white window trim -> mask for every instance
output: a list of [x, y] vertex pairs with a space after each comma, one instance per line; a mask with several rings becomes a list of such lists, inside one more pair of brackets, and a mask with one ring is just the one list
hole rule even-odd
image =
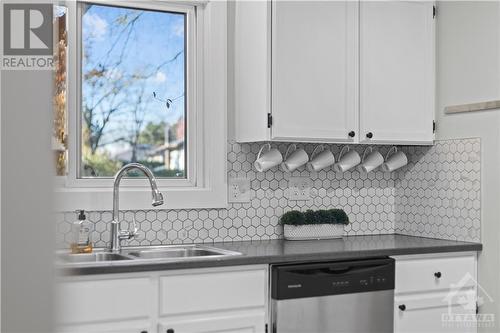
[[[188, 179], [158, 179], [159, 187], [166, 197], [165, 204], [156, 209], [211, 208], [227, 208], [226, 162], [227, 118], [227, 69], [226, 34], [227, 28], [226, 1], [180, 3], [159, 1], [104, 1], [98, 0], [90, 2], [163, 10], [186, 10], [188, 21], [188, 29], [196, 27], [195, 37], [196, 41], [187, 41], [188, 52], [196, 49], [196, 55], [188, 58], [188, 77], [196, 75], [196, 80], [188, 80], [188, 84], [197, 83], [189, 88], [192, 92], [188, 98], [188, 104], [194, 112], [188, 112], [188, 142], [195, 143], [188, 147]], [[69, 173], [67, 177], [57, 179], [55, 195], [55, 209], [59, 211], [68, 211], [77, 209], [96, 210], [110, 210], [112, 206], [112, 179], [76, 179], [77, 160], [79, 156], [79, 117], [79, 84], [78, 80], [79, 60], [75, 51], [78, 38], [76, 34], [77, 14], [75, 2], [68, 2], [68, 69], [69, 147]], [[146, 179], [123, 179], [121, 187], [121, 209], [152, 209], [150, 190]], [[191, 12], [187, 6], [193, 6]]]

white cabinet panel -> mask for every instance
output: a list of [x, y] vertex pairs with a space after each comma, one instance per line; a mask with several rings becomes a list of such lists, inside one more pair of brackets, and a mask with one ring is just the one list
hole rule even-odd
[[461, 287], [473, 287], [475, 284], [474, 275], [475, 277], [475, 258], [474, 255], [464, 256], [437, 258], [418, 258], [407, 260], [396, 260], [396, 282], [395, 293], [408, 292], [442, 290], [447, 290], [453, 285], [458, 285], [463, 280]]
[[357, 2], [347, 1], [274, 1], [272, 8], [272, 108], [273, 124], [271, 129], [273, 140], [351, 142], [355, 139], [348, 136], [348, 132], [357, 130], [357, 6]]
[[[396, 256], [394, 322], [394, 333], [413, 332], [439, 333], [444, 332], [466, 332], [471, 333], [476, 332], [475, 323], [476, 299], [477, 294], [476, 269], [477, 262], [475, 253], [445, 253], [443, 254], [435, 254]], [[434, 273], [440, 273], [438, 278]]]
[[[433, 144], [434, 97], [435, 82], [434, 73], [434, 32], [433, 3], [429, 1], [362, 1], [360, 7], [360, 140], [365, 143], [394, 143]], [[368, 132], [373, 134], [371, 140], [367, 136]]]
[[266, 1], [234, 1], [235, 13], [234, 46], [235, 106], [235, 136], [238, 141], [254, 141], [269, 140], [269, 131], [267, 124], [267, 115], [270, 111], [271, 90], [270, 57], [270, 46], [270, 3]]
[[102, 276], [95, 279], [97, 280], [79, 279], [77, 278], [63, 282], [58, 285], [58, 302], [57, 306], [58, 322], [61, 324], [83, 324], [107, 321], [146, 319], [151, 315], [152, 309], [152, 281], [149, 277], [127, 278], [112, 278], [107, 277], [103, 279]]
[[[454, 294], [444, 293], [421, 294], [395, 298], [394, 323], [394, 333], [417, 332], [433, 333], [456, 332], [471, 333], [476, 332], [475, 323], [475, 311], [474, 302], [468, 307], [457, 303], [457, 301], [466, 299], [475, 300], [475, 291], [471, 289]], [[461, 318], [469, 318], [468, 322], [449, 321], [450, 314], [459, 316]]]
[[164, 320], [162, 322], [159, 326], [159, 333], [216, 333], [220, 332], [229, 333], [260, 333], [265, 331], [265, 315], [264, 311], [259, 313], [250, 313], [244, 314], [240, 313], [234, 314], [226, 314], [222, 315], [218, 314], [214, 315], [208, 315], [204, 318], [196, 318]]
[[57, 332], [62, 333], [158, 333], [165, 333], [167, 329], [173, 328], [175, 332], [233, 332], [237, 333], [252, 332], [264, 332], [267, 315], [267, 303], [268, 269], [267, 265], [244, 266], [163, 271], [158, 272], [116, 274], [61, 278], [58, 284], [58, 298], [56, 306], [56, 314]]
[[188, 271], [184, 274], [166, 276], [160, 278], [160, 315], [165, 315], [197, 313], [201, 311], [230, 310], [241, 308], [264, 307], [266, 302], [266, 271], [263, 269], [239, 271], [231, 271], [227, 270], [194, 274]]

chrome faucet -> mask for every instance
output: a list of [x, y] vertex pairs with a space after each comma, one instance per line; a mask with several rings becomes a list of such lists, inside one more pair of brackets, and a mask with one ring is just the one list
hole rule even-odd
[[138, 229], [137, 228], [134, 221], [134, 231], [126, 230], [119, 230], [120, 225], [119, 214], [119, 186], [122, 178], [130, 169], [136, 169], [144, 173], [148, 179], [152, 190], [152, 206], [158, 206], [164, 204], [163, 196], [157, 187], [156, 179], [150, 169], [139, 163], [131, 163], [122, 167], [116, 174], [114, 178], [113, 197], [113, 209], [111, 226], [110, 245], [110, 250], [113, 252], [119, 252], [121, 248], [120, 240], [127, 240], [136, 237]]

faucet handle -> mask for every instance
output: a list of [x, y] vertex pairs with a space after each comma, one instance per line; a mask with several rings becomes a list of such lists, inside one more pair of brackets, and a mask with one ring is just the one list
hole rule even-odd
[[139, 234], [139, 231], [134, 215], [133, 220], [133, 231], [127, 230], [121, 230], [119, 233], [119, 239], [122, 240], [129, 240], [133, 238], [138, 238]]
[[131, 233], [131, 238], [133, 238], [137, 240], [140, 240], [144, 238], [144, 233], [139, 231], [139, 229], [136, 222], [135, 215], [133, 218], [133, 230]]
[[138, 229], [135, 217], [135, 214], [133, 217], [133, 227], [132, 236], [134, 237], [138, 234], [138, 230], [140, 229]]

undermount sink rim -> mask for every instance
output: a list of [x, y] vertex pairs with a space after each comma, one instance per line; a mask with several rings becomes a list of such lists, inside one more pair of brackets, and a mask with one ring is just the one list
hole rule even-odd
[[[104, 251], [94, 251], [90, 253], [79, 253], [81, 254], [65, 253], [59, 254], [58, 257], [64, 264], [83, 264], [92, 263], [92, 264], [104, 262], [113, 262], [126, 261], [133, 260], [133, 258], [127, 255], [120, 253], [116, 253]], [[82, 260], [80, 261], [76, 258], [91, 258], [93, 257], [98, 260]], [[117, 257], [117, 259], [110, 259], [108, 260], [104, 259], [100, 260], [99, 257]]]
[[[243, 255], [242, 253], [210, 246], [194, 244], [175, 244], [173, 245], [134, 246], [127, 247], [123, 247], [120, 252], [112, 252], [105, 248], [95, 248], [91, 254], [72, 254], [67, 251], [59, 251], [57, 263], [63, 267], [75, 267], [113, 265], [111, 266], [130, 265], [136, 265], [167, 262], [179, 262], [201, 260], [220, 259]], [[168, 251], [177, 249], [182, 250], [202, 250], [211, 252], [214, 254], [198, 256], [146, 258], [132, 255], [132, 252]], [[89, 255], [98, 255], [102, 253], [117, 255], [122, 257], [122, 259], [114, 260], [88, 261], [82, 261], [64, 260], [63, 257], [72, 256]]]

